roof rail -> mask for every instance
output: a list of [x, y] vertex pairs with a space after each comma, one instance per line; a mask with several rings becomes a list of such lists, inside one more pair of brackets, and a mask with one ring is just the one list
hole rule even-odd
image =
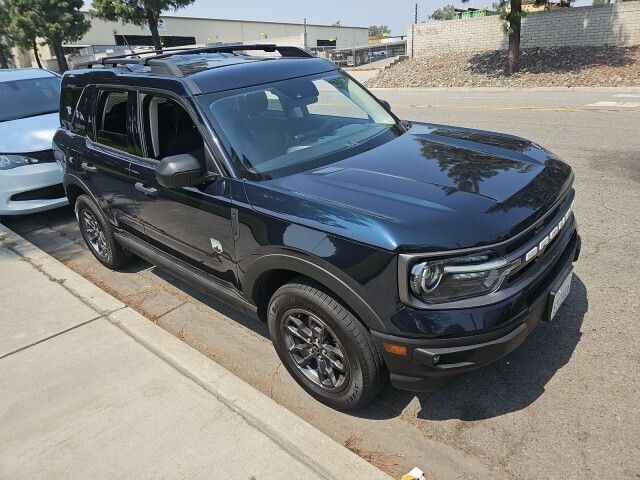
[[[172, 56], [186, 54], [219, 53], [232, 53], [246, 51], [254, 51], [258, 50], [268, 52], [277, 52], [284, 57], [291, 57], [306, 58], [314, 56], [302, 48], [291, 46], [278, 46], [274, 44], [252, 44], [250, 45], [226, 45], [207, 47], [174, 47], [166, 49], [143, 51], [136, 53], [125, 54], [107, 57], [84, 63], [77, 65], [90, 68], [94, 65], [116, 65], [135, 64], [150, 65], [149, 61], [166, 59]], [[141, 56], [152, 52], [155, 55]]]

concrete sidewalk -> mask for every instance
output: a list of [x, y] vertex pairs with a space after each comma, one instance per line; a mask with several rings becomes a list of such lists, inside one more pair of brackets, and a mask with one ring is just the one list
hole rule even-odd
[[0, 429], [0, 479], [79, 478], [256, 479], [389, 479], [388, 476], [210, 360], [7, 229], [0, 224]]

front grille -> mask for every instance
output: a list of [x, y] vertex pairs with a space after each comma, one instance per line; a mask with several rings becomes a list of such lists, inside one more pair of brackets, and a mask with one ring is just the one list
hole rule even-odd
[[560, 212], [568, 208], [573, 198], [573, 189], [569, 189], [567, 193], [553, 206], [553, 208], [544, 214], [544, 220], [538, 224], [535, 228], [531, 228], [528, 232], [509, 242], [507, 246], [500, 253], [505, 256], [508, 256], [525, 245], [530, 243], [540, 236], [541, 232], [545, 231], [557, 217]]
[[578, 237], [577, 233], [574, 229], [569, 241], [559, 255], [554, 260], [551, 264], [547, 266], [543, 274], [529, 287], [529, 291], [527, 295], [530, 301], [540, 296], [551, 286], [551, 282], [555, 280], [562, 271], [562, 270], [573, 258], [574, 252], [577, 247]]
[[62, 184], [58, 184], [49, 186], [15, 194], [9, 199], [12, 201], [47, 200], [57, 199], [65, 197], [65, 192]]
[[505, 284], [507, 286], [512, 284], [525, 274], [536, 265], [540, 262], [546, 262], [547, 260], [546, 256], [551, 252], [552, 252], [556, 244], [559, 240], [565, 236], [561, 234], [559, 234], [552, 239], [543, 252], [543, 253], [537, 256], [532, 260], [527, 263], [523, 266], [517, 269], [507, 277]]

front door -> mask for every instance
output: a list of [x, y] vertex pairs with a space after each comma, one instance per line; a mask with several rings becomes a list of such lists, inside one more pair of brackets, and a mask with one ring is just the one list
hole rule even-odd
[[134, 196], [139, 218], [149, 242], [215, 277], [226, 286], [235, 286], [235, 259], [231, 217], [232, 203], [229, 179], [219, 175], [211, 182], [203, 186], [168, 189], [158, 185], [156, 178], [156, 167], [162, 158], [182, 154], [191, 154], [199, 159], [205, 171], [215, 172], [215, 163], [186, 105], [177, 100], [151, 94], [139, 93], [138, 98], [139, 106], [138, 111], [144, 157], [133, 160], [130, 167], [130, 173], [134, 182]]

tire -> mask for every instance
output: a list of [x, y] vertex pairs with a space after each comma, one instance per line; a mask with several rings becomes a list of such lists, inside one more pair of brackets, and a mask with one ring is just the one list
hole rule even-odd
[[337, 410], [350, 410], [364, 407], [375, 398], [387, 381], [388, 377], [383, 359], [367, 329], [338, 299], [324, 291], [318, 283], [306, 278], [298, 278], [278, 289], [271, 298], [268, 309], [268, 323], [271, 340], [282, 362], [294, 379], [311, 395], [319, 401]]
[[129, 257], [125, 250], [116, 242], [113, 232], [113, 228], [101, 209], [92, 198], [86, 195], [80, 195], [77, 199], [75, 205], [75, 212], [80, 231], [87, 245], [97, 260], [110, 269], [116, 269], [125, 265], [128, 261]]

